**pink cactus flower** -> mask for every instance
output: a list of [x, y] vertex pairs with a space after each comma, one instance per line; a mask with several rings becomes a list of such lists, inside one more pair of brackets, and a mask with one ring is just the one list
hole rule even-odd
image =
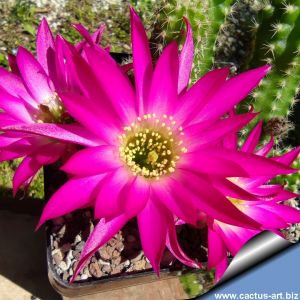
[[[47, 204], [42, 214], [38, 227], [48, 220], [68, 213], [76, 209], [90, 205], [94, 206], [95, 217], [100, 220], [87, 242], [80, 259], [74, 278], [92, 254], [118, 232], [129, 219], [137, 217], [142, 246], [155, 271], [159, 273], [159, 265], [166, 244], [177, 259], [190, 266], [198, 266], [182, 252], [177, 240], [174, 223], [174, 216], [196, 226], [203, 212], [215, 219], [225, 223], [260, 231], [261, 225], [244, 214], [211, 183], [210, 178], [269, 176], [291, 173], [295, 170], [282, 163], [261, 156], [215, 146], [227, 135], [245, 126], [256, 114], [250, 113], [224, 118], [222, 117], [253, 90], [269, 70], [269, 65], [257, 68], [228, 79], [228, 69], [213, 70], [201, 78], [195, 85], [188, 89], [188, 85], [193, 56], [193, 47], [191, 27], [186, 19], [187, 34], [184, 46], [180, 54], [174, 41], [164, 49], [154, 69], [145, 31], [141, 22], [135, 12], [131, 9], [131, 29], [135, 83], [135, 91], [127, 76], [104, 49], [83, 45], [83, 56], [69, 46], [65, 54], [66, 68], [81, 90], [81, 95], [70, 92], [59, 94], [68, 113], [85, 128], [93, 133], [92, 144], [96, 139], [101, 140], [96, 147], [91, 145], [72, 156], [62, 168], [72, 178], [54, 194]], [[35, 124], [26, 130], [38, 131], [47, 136], [58, 136], [59, 128], [54, 134], [49, 124], [47, 128], [41, 124]], [[26, 129], [14, 125], [13, 130]]]
[[[75, 149], [73, 142], [87, 146], [92, 146], [91, 137], [87, 131], [77, 124], [66, 124], [73, 122], [65, 110], [58, 93], [62, 91], [71, 91], [76, 92], [78, 88], [67, 72], [64, 64], [63, 41], [59, 35], [54, 39], [46, 20], [43, 19], [38, 29], [36, 42], [37, 50], [37, 60], [29, 51], [19, 46], [17, 56], [9, 55], [9, 61], [12, 73], [0, 67], [0, 108], [4, 111], [0, 112], [0, 126], [30, 126], [37, 123], [47, 127], [47, 123], [60, 124], [51, 126], [53, 131], [58, 126], [60, 140], [43, 136], [28, 132], [19, 132], [13, 131], [2, 133], [0, 137], [0, 161], [24, 157], [16, 171], [13, 180], [14, 195], [21, 186], [27, 186], [38, 171], [44, 165], [50, 164], [63, 157], [68, 157]], [[75, 25], [85, 39], [76, 46], [79, 52], [85, 44], [96, 47], [104, 28], [102, 24], [91, 37], [83, 26]], [[85, 135], [90, 136], [88, 140]]]
[[[234, 188], [225, 190], [223, 187], [223, 192], [238, 209], [262, 225], [261, 230], [255, 230], [247, 228], [230, 225], [208, 217], [208, 267], [216, 269], [215, 279], [219, 281], [227, 268], [227, 251], [229, 251], [234, 257], [244, 244], [253, 237], [264, 230], [270, 230], [284, 238], [279, 229], [287, 228], [291, 224], [300, 222], [300, 210], [281, 204], [281, 201], [287, 200], [299, 196], [285, 189], [283, 185], [277, 184], [268, 184], [274, 176], [255, 176], [247, 178], [229, 178], [229, 181], [241, 190], [239, 196], [234, 190]], [[274, 144], [273, 137], [270, 142], [258, 149], [257, 148], [260, 139], [262, 128], [262, 122], [261, 120], [250, 133], [248, 137], [239, 150], [245, 153], [253, 153], [264, 157], [269, 154]], [[281, 156], [271, 157], [272, 160], [290, 166], [300, 153], [300, 146]], [[236, 134], [231, 136], [224, 139], [224, 144], [227, 148], [238, 149]], [[215, 183], [221, 188], [220, 183]]]

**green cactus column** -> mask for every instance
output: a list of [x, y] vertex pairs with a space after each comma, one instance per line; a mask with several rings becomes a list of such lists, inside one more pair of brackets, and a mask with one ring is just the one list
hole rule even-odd
[[185, 0], [181, 1], [177, 0], [168, 1], [164, 0], [160, 2], [160, 4], [155, 19], [152, 23], [152, 27], [151, 44], [154, 57], [156, 57], [162, 50], [166, 44], [172, 40], [177, 40], [179, 44], [182, 44], [184, 35], [183, 32], [185, 28], [183, 20], [183, 16], [187, 17], [191, 23], [194, 38], [195, 50], [194, 65], [192, 75], [192, 82], [196, 81], [200, 76], [208, 71], [212, 67], [213, 61], [213, 52], [216, 39], [220, 26], [223, 22], [233, 0]]
[[266, 6], [261, 17], [261, 24], [257, 34], [257, 44], [251, 66], [255, 67], [264, 63], [270, 63], [273, 69], [253, 95], [254, 99], [253, 103], [255, 110], [260, 111], [263, 118], [268, 121], [280, 120], [284, 123], [293, 112], [295, 104], [295, 95], [297, 94], [300, 81], [300, 38], [299, 34], [300, 30], [300, 0], [279, 1], [274, 0]]
[[215, 67], [232, 66], [232, 72], [238, 72], [247, 68], [249, 63], [252, 59], [255, 47], [255, 41], [257, 30], [259, 26], [258, 21], [258, 14], [266, 5], [265, 1], [253, 0], [239, 0], [232, 5], [224, 23], [220, 28], [215, 49]]

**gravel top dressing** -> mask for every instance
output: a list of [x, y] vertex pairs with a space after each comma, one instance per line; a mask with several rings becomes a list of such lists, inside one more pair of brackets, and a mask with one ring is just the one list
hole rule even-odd
[[[133, 219], [117, 234], [106, 244], [93, 255], [87, 265], [76, 278], [75, 281], [89, 281], [93, 278], [104, 278], [108, 276], [116, 276], [121, 275], [152, 270], [150, 263], [143, 253], [140, 242], [136, 220]], [[50, 241], [52, 260], [54, 269], [64, 282], [68, 282], [73, 274], [79, 259], [81, 252], [90, 233], [96, 223], [92, 221], [92, 211], [90, 209], [77, 211], [62, 218], [58, 218], [49, 223]], [[183, 249], [191, 258], [195, 258], [199, 261], [205, 261], [207, 249], [202, 245], [207, 245], [206, 229], [192, 229], [185, 225], [178, 226], [178, 233], [179, 241]], [[180, 271], [183, 267], [181, 263], [175, 259], [171, 253], [166, 249], [161, 264], [161, 268]]]

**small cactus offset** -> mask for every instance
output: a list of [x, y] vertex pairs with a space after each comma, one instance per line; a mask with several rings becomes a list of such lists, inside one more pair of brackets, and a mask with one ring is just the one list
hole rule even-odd
[[183, 40], [183, 33], [184, 27], [183, 16], [187, 17], [191, 23], [194, 36], [195, 49], [194, 66], [191, 80], [194, 82], [204, 73], [211, 69], [213, 62], [213, 52], [216, 39], [220, 26], [224, 21], [227, 11], [234, 0], [205, 0], [201, 1], [195, 0], [183, 0], [185, 1], [174, 0], [168, 1], [164, 0], [160, 2], [158, 12], [152, 26], [151, 44], [153, 55], [156, 56], [168, 42], [175, 39], [181, 44]]

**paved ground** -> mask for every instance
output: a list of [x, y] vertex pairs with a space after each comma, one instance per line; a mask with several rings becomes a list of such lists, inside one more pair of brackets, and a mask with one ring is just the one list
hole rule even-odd
[[5, 210], [0, 210], [0, 235], [1, 239], [0, 248], [0, 300], [31, 300], [35, 299], [52, 300], [58, 300], [62, 298], [54, 291], [49, 283], [47, 275], [46, 260], [45, 235], [43, 229], [37, 233], [33, 233], [39, 217]]

